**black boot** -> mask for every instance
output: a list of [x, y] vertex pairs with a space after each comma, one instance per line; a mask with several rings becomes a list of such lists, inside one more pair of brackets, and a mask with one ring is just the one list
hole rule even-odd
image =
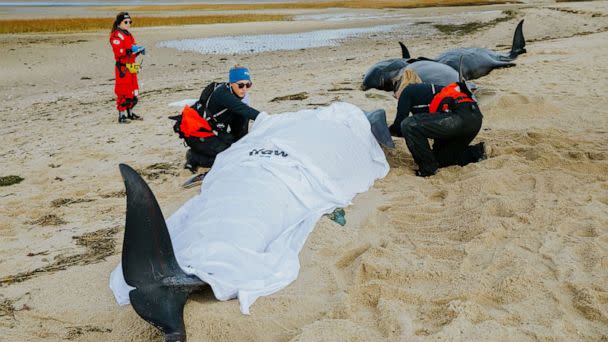
[[126, 124], [131, 122], [127, 119], [127, 117], [124, 111], [119, 111], [118, 122], [118, 123], [122, 123]]
[[432, 176], [436, 174], [435, 172], [428, 172], [421, 170], [416, 170], [415, 173], [415, 175], [419, 177], [423, 177], [423, 178]]
[[196, 173], [197, 169], [198, 169], [198, 165], [194, 159], [192, 155], [191, 149], [187, 149], [189, 150], [186, 153], [186, 162], [184, 166], [184, 169], [186, 169], [190, 170], [193, 174]]
[[128, 117], [131, 120], [143, 120], [143, 118], [139, 116], [133, 112], [132, 113], [131, 109], [127, 109]]

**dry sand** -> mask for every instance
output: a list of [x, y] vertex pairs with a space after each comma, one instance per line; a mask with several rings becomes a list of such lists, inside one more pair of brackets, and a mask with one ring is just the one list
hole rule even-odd
[[[236, 56], [208, 56], [154, 47], [158, 41], [222, 33], [289, 32], [317, 27], [346, 26], [350, 23], [270, 23], [134, 29], [137, 40], [148, 49], [141, 78], [141, 104], [137, 108], [146, 120], [118, 126], [113, 104], [113, 63], [106, 32], [80, 34], [1, 36], [0, 176], [19, 175], [25, 180], [18, 184], [0, 188], [0, 278], [28, 273], [25, 281], [0, 286], [0, 341], [160, 341], [157, 331], [138, 317], [130, 307], [118, 307], [107, 284], [109, 273], [120, 259], [125, 200], [117, 163], [125, 162], [144, 172], [167, 216], [199, 190], [181, 190], [179, 186], [189, 175], [182, 168], [185, 150], [165, 118], [178, 112], [166, 104], [186, 98], [196, 98], [207, 81], [222, 78], [234, 61], [250, 67], [254, 76], [253, 105], [272, 113], [308, 108], [340, 99], [368, 109], [384, 107], [393, 119], [396, 103], [387, 93], [358, 91], [361, 76], [374, 62], [401, 54], [396, 41], [405, 40], [413, 55], [433, 56], [452, 46], [480, 46], [508, 50], [516, 22], [523, 17], [528, 53], [519, 57], [517, 67], [495, 71], [478, 81], [484, 124], [478, 139], [492, 146], [491, 158], [477, 164], [443, 169], [435, 176], [425, 180], [413, 176], [413, 162], [401, 139], [396, 150], [388, 152], [392, 172], [346, 209], [348, 224], [343, 228], [323, 217], [301, 252], [301, 270], [298, 279], [282, 291], [256, 301], [249, 316], [240, 315], [237, 301], [217, 302], [209, 292], [192, 296], [184, 311], [190, 341], [311, 341], [438, 340], [559, 341], [608, 339], [608, 118], [604, 93], [608, 87], [608, 1], [586, 3], [534, 3], [516, 7], [516, 18], [467, 36], [393, 34], [388, 38], [352, 39], [337, 47]], [[404, 10], [416, 17], [479, 10], [488, 8]], [[269, 102], [273, 97], [307, 91], [308, 100]]]

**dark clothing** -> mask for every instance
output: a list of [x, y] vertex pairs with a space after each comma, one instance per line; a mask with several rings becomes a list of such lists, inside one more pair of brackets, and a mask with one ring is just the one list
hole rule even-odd
[[[217, 87], [210, 97], [206, 110], [209, 115], [213, 115], [218, 122], [230, 127], [230, 133], [235, 141], [239, 139], [247, 133], [249, 120], [254, 120], [260, 112], [255, 109], [242, 102], [240, 98], [233, 93], [230, 85], [227, 83]], [[224, 110], [226, 111], [218, 115], [217, 114]]]
[[186, 164], [191, 166], [187, 167], [195, 169], [198, 167], [211, 167], [213, 164], [217, 155], [228, 148], [235, 141], [224, 141], [223, 138], [215, 137], [209, 138], [187, 137], [185, 140], [190, 149], [187, 154], [187, 160]]
[[[463, 166], [472, 162], [476, 162], [483, 158], [484, 151], [482, 144], [472, 146], [468, 145], [476, 136], [482, 125], [482, 115], [476, 103], [461, 103], [450, 113], [423, 113], [414, 115], [403, 120], [401, 127], [407, 146], [419, 168], [419, 173], [424, 176], [435, 174], [438, 168], [453, 165]], [[433, 149], [431, 150], [428, 139], [434, 139]]]
[[411, 111], [412, 114], [425, 113], [429, 112], [429, 106], [434, 96], [442, 90], [444, 86], [422, 83], [412, 84], [405, 87], [398, 100], [397, 113], [393, 124], [389, 128], [393, 136], [402, 137], [401, 126], [402, 121], [409, 116]]
[[207, 167], [211, 167], [217, 155], [229, 147], [235, 142], [247, 134], [248, 128], [249, 120], [254, 120], [260, 112], [255, 109], [242, 102], [240, 98], [233, 93], [230, 85], [227, 83], [217, 87], [209, 98], [206, 113], [213, 118], [217, 136], [206, 138], [201, 138], [193, 137], [185, 138], [186, 143], [191, 149], [187, 155], [188, 159], [186, 164], [192, 166], [195, 170], [197, 166]]
[[[417, 174], [423, 176], [435, 174], [438, 168], [453, 165], [464, 165], [478, 161], [484, 157], [483, 143], [472, 146], [468, 144], [477, 136], [482, 124], [482, 115], [476, 103], [470, 102], [454, 103], [450, 112], [429, 113], [429, 105], [433, 99], [444, 87], [430, 84], [411, 84], [404, 88], [399, 98], [397, 113], [394, 124], [390, 128], [391, 134], [404, 137], [408, 148], [419, 168]], [[428, 139], [434, 139], [432, 150]], [[412, 116], [408, 117], [411, 111]]]

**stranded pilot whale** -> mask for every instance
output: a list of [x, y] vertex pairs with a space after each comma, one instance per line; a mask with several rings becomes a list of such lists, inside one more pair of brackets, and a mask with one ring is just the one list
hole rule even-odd
[[364, 90], [375, 89], [387, 91], [393, 91], [397, 88], [399, 80], [405, 69], [412, 70], [418, 75], [422, 82], [443, 85], [447, 85], [454, 82], [458, 82], [458, 71], [443, 63], [425, 58], [411, 58], [409, 51], [402, 42], [399, 42], [402, 52], [402, 58], [397, 58], [385, 60], [377, 63], [367, 70], [363, 78], [361, 89]]
[[[183, 316], [184, 306], [192, 292], [200, 290], [211, 290], [211, 285], [202, 280], [198, 276], [186, 273], [180, 266], [177, 259], [174, 248], [165, 219], [153, 193], [141, 176], [127, 165], [121, 163], [119, 167], [126, 189], [126, 216], [122, 256], [122, 275], [125, 281], [131, 288], [127, 289], [130, 303], [139, 316], [160, 330], [164, 335], [165, 342], [186, 341], [186, 331]], [[370, 124], [368, 127], [378, 143], [390, 148], [395, 147], [386, 122], [386, 112], [380, 109], [368, 113], [364, 113]], [[269, 171], [266, 175], [274, 180], [278, 177]], [[365, 146], [364, 139], [356, 135], [358, 141], [362, 142], [360, 146]], [[378, 166], [374, 172], [380, 172], [384, 167]], [[280, 219], [284, 213], [278, 210], [277, 214]], [[374, 163], [370, 154], [369, 161], [370, 165]], [[353, 181], [364, 184], [363, 179]], [[274, 151], [264, 149], [261, 153]], [[250, 193], [255, 197], [259, 193]], [[234, 269], [236, 273], [243, 270]], [[204, 235], [209, 233], [203, 230]], [[293, 201], [298, 201], [294, 196]]]
[[457, 70], [459, 66], [460, 57], [465, 57], [463, 68], [464, 77], [469, 80], [479, 78], [488, 74], [494, 69], [515, 66], [514, 60], [521, 54], [526, 53], [525, 44], [525, 40], [523, 34], [523, 19], [518, 24], [514, 33], [511, 51], [508, 53], [499, 53], [489, 49], [483, 48], [458, 48], [449, 50], [441, 54], [434, 59], [437, 61], [443, 63]]

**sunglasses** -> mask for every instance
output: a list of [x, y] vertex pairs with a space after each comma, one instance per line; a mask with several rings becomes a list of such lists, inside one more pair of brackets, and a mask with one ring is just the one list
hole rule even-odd
[[130, 24], [133, 22], [130, 20], [129, 20], [122, 21], [126, 24]]
[[251, 82], [246, 82], [248, 83], [236, 83], [239, 89], [242, 89], [246, 87], [247, 88], [251, 88], [252, 84]]

